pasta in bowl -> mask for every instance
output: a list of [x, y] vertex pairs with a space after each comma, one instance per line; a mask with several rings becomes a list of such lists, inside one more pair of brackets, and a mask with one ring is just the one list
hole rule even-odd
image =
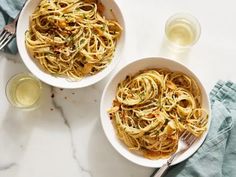
[[124, 21], [120, 10], [114, 1], [104, 0], [54, 0], [33, 0], [28, 2], [22, 11], [19, 19], [17, 31], [17, 42], [20, 54], [24, 62], [31, 72], [44, 82], [57, 87], [68, 88], [78, 88], [87, 86], [97, 82], [109, 74], [119, 61], [120, 56], [122, 52], [124, 40]]
[[[177, 62], [168, 59], [160, 58], [148, 58], [136, 61], [128, 65], [118, 72], [109, 82], [104, 90], [101, 102], [101, 120], [106, 136], [115, 149], [128, 159], [140, 165], [151, 167], [160, 167], [172, 153], [176, 151], [180, 135], [185, 130], [189, 131], [200, 139], [174, 162], [179, 163], [194, 153], [205, 139], [210, 123], [210, 111], [208, 97], [204, 88], [198, 78], [185, 66]], [[207, 119], [209, 120], [203, 124], [201, 121]]]

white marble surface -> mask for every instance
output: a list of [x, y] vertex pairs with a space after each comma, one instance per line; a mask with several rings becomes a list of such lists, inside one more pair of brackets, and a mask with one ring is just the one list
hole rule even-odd
[[[20, 56], [12, 56], [0, 53], [0, 149], [0, 177], [118, 177], [147, 177], [152, 173], [153, 169], [139, 166], [130, 162], [117, 153], [109, 143], [104, 134], [100, 122], [99, 112], [100, 98], [107, 79], [125, 64], [135, 59], [150, 56], [163, 56], [176, 58], [191, 68], [199, 77], [205, 85], [209, 92], [218, 79], [236, 81], [236, 37], [235, 33], [236, 29], [236, 13], [235, 9], [236, 3], [234, 0], [223, 1], [205, 0], [192, 1], [186, 0], [167, 0], [163, 1], [159, 0], [131, 0], [127, 1], [123, 0], [116, 0], [124, 15], [126, 26], [126, 40], [124, 56], [115, 71], [102, 81], [92, 86], [86, 88], [74, 90], [63, 90], [45, 85], [40, 109], [30, 112], [22, 112], [11, 107], [7, 101], [5, 94], [5, 86], [8, 79], [14, 74], [27, 70], [21, 62]], [[188, 54], [179, 59], [173, 52], [169, 53], [163, 46], [163, 37], [164, 25], [167, 18], [175, 12], [189, 12], [198, 18], [202, 27], [202, 31], [201, 38]]]

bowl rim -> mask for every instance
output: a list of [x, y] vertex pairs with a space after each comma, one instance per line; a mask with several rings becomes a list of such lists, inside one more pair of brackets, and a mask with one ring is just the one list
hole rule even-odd
[[[106, 77], [117, 67], [121, 60], [123, 56], [126, 40], [126, 25], [124, 15], [121, 8], [115, 0], [105, 0], [106, 1], [113, 6], [116, 12], [116, 19], [122, 27], [122, 32], [120, 37], [117, 42], [116, 48], [111, 62], [104, 69], [93, 75], [84, 77], [80, 80], [73, 81], [73, 78], [66, 77], [60, 76], [53, 76], [52, 74], [48, 73], [42, 69], [36, 61], [34, 61], [27, 48], [25, 45], [25, 40], [24, 36], [26, 32], [19, 28], [25, 25], [25, 17], [29, 23], [29, 17], [27, 14], [28, 9], [32, 6], [36, 8], [40, 0], [28, 0], [21, 11], [18, 21], [16, 31], [16, 41], [20, 57], [27, 69], [36, 77], [41, 81], [49, 85], [60, 88], [71, 89], [82, 88], [90, 86], [97, 83]], [[28, 30], [28, 24], [25, 29]], [[104, 5], [104, 0], [103, 0], [99, 0], [102, 1]], [[22, 38], [24, 38], [24, 41], [22, 42]], [[106, 9], [111, 9], [110, 7]], [[111, 12], [114, 13], [114, 10]], [[22, 47], [23, 42], [24, 44]]]
[[[207, 93], [206, 89], [202, 83], [202, 82], [199, 77], [195, 74], [191, 68], [180, 62], [173, 59], [168, 58], [160, 56], [149, 56], [151, 57], [140, 58], [130, 62], [126, 64], [115, 73], [109, 80], [103, 90], [100, 103], [100, 119], [104, 133], [109, 142], [112, 146], [120, 155], [124, 157], [128, 160], [138, 165], [146, 167], [158, 168], [162, 166], [163, 164], [167, 162], [168, 158], [167, 159], [163, 159], [151, 160], [141, 156], [144, 160], [145, 161], [134, 161], [134, 159], [131, 159], [131, 156], [140, 156], [135, 153], [129, 150], [128, 154], [124, 155], [123, 149], [128, 149], [127, 147], [121, 148], [117, 146], [115, 142], [109, 134], [105, 128], [105, 126], [106, 122], [110, 121], [111, 125], [112, 123], [108, 116], [107, 117], [103, 114], [104, 112], [104, 108], [103, 104], [105, 99], [106, 92], [107, 92], [109, 87], [113, 80], [127, 68], [132, 66], [134, 64], [140, 62], [144, 62], [147, 60], [165, 60], [169, 62], [172, 62], [182, 67], [187, 71], [193, 75], [195, 80], [197, 80], [198, 86], [200, 83], [200, 85], [202, 89], [201, 90], [206, 97], [206, 106], [208, 113], [208, 125], [207, 130], [196, 143], [198, 143], [196, 148], [193, 153], [187, 154], [187, 156], [180, 160], [177, 158], [171, 165], [171, 166], [182, 162], [186, 160], [198, 150], [201, 146], [205, 140], [210, 128], [211, 122], [212, 122], [211, 111], [209, 95]], [[118, 138], [116, 135], [115, 135], [119, 143], [117, 144], [122, 144], [125, 146]], [[156, 161], [160, 161], [159, 160], [163, 161], [163, 163], [157, 165]], [[115, 128], [112, 124], [112, 128], [115, 134]], [[142, 69], [147, 69], [147, 67], [143, 67]], [[105, 118], [109, 120], [106, 121]], [[111, 101], [112, 104], [112, 100], [108, 100]], [[184, 70], [183, 73], [185, 73]]]

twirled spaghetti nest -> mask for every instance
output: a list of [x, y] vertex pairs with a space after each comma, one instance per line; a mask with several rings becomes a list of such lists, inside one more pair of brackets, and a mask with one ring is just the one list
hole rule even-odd
[[108, 111], [115, 127], [119, 138], [127, 145], [129, 149], [142, 153], [145, 157], [153, 159], [164, 158], [170, 155], [177, 150], [178, 141], [181, 134], [184, 130], [188, 130], [196, 136], [199, 137], [206, 131], [207, 125], [208, 114], [201, 106], [201, 93], [197, 84], [193, 79], [182, 73], [178, 72], [173, 72], [161, 69], [153, 69], [149, 70], [145, 70], [133, 76], [127, 76], [125, 80], [119, 83], [116, 93], [116, 97], [113, 103], [113, 107]]
[[118, 38], [120, 37], [122, 29], [120, 25], [114, 20], [108, 20], [103, 16], [104, 6], [96, 0], [41, 0], [39, 5], [31, 16], [30, 23], [30, 27], [25, 36], [27, 48], [34, 58], [37, 59], [44, 70], [53, 75], [66, 76], [73, 78], [81, 79], [85, 76], [92, 75], [104, 69], [112, 60]]

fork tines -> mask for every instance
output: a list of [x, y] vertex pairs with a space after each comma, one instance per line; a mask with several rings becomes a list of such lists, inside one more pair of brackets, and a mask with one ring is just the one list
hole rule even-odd
[[180, 138], [182, 138], [180, 139], [184, 141], [184, 142], [188, 144], [188, 146], [192, 145], [194, 143], [197, 138], [197, 137], [192, 134], [192, 133], [187, 130], [185, 130], [182, 134]]
[[9, 32], [5, 30], [2, 30], [0, 34], [0, 50], [7, 44], [11, 41], [10, 40], [15, 36]]

